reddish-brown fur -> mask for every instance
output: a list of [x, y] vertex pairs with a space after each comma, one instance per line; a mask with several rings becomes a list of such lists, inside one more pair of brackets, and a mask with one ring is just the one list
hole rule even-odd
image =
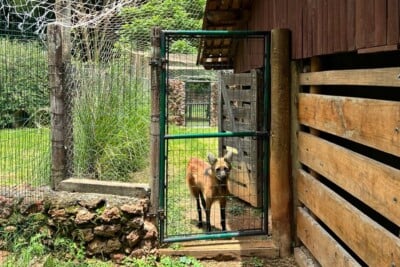
[[211, 164], [197, 158], [191, 158], [187, 166], [186, 179], [190, 192], [196, 200], [199, 219], [198, 226], [202, 228], [202, 218], [200, 201], [206, 213], [206, 221], [207, 231], [211, 231], [210, 216], [211, 205], [216, 201], [219, 201], [221, 209], [221, 220], [222, 230], [226, 230], [225, 214], [226, 198], [229, 194], [227, 186], [227, 181], [231, 167], [230, 163], [232, 155], [233, 154], [229, 153], [222, 158], [215, 158], [210, 154], [208, 155], [208, 159]]

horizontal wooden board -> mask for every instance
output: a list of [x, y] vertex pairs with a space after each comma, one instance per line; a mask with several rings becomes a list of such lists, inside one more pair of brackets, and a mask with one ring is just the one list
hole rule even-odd
[[326, 225], [369, 266], [396, 266], [400, 265], [400, 239], [382, 227], [357, 209], [344, 199], [325, 186], [309, 174], [302, 170], [298, 170], [297, 184], [299, 200], [319, 219]]
[[334, 70], [315, 72], [301, 73], [299, 78], [300, 80], [300, 85], [345, 85], [368, 86], [377, 86], [400, 87], [400, 67], [394, 67], [392, 68], [366, 69], [338, 70]]
[[300, 161], [312, 169], [330, 180], [360, 200], [398, 225], [400, 225], [400, 170], [391, 167], [349, 150], [307, 133], [300, 132], [298, 136], [299, 143], [298, 148]]
[[335, 240], [318, 224], [316, 220], [311, 217], [305, 210], [304, 208], [297, 208], [297, 232], [298, 236], [305, 246], [309, 249], [312, 254], [318, 261], [322, 266], [360, 266], [356, 260]]
[[192, 256], [201, 259], [213, 259], [215, 258], [227, 260], [232, 259], [240, 259], [243, 257], [254, 257], [275, 258], [279, 257], [279, 248], [270, 240], [254, 240], [231, 240], [197, 241], [180, 243], [179, 249], [166, 248], [162, 248], [159, 250], [161, 255], [174, 256]]
[[383, 151], [400, 157], [400, 102], [357, 98], [300, 93], [299, 96], [298, 113], [300, 123], [315, 129], [327, 132]]
[[320, 267], [320, 266], [312, 255], [308, 250], [308, 249], [303, 246], [299, 247], [295, 247], [293, 252], [295, 261], [297, 265], [297, 266], [302, 267]]

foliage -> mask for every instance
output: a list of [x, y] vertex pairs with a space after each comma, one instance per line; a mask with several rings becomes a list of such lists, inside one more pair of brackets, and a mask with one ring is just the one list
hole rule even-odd
[[1, 38], [0, 43], [0, 128], [22, 126], [35, 123], [42, 124], [49, 124], [49, 115], [48, 111], [49, 103], [48, 72], [46, 52], [41, 45], [36, 41], [25, 41], [13, 40], [6, 38]]
[[149, 137], [149, 104], [148, 93], [139, 80], [135, 79], [122, 62], [114, 62], [107, 65], [97, 64], [93, 66], [77, 66], [84, 75], [87, 70], [88, 75], [80, 78], [81, 82], [78, 95], [75, 99], [73, 115], [74, 121], [74, 150], [75, 169], [78, 175], [87, 175], [102, 179], [124, 181], [129, 181], [129, 175], [146, 167], [148, 163]]
[[167, 256], [163, 256], [159, 259], [153, 256], [148, 256], [150, 257], [136, 258], [126, 258], [123, 262], [125, 266], [142, 267], [199, 267], [203, 266], [198, 260], [192, 257], [183, 256], [178, 258], [169, 257]]
[[[127, 23], [121, 26], [121, 43], [136, 43], [139, 49], [148, 48], [150, 44], [150, 36], [151, 28], [157, 26], [170, 30], [186, 29], [193, 30], [200, 29], [206, 0], [150, 0], [141, 6], [122, 8], [121, 15]], [[184, 48], [183, 52], [193, 51], [193, 48], [189, 48], [186, 43], [183, 47]], [[181, 43], [176, 45], [176, 49], [184, 44]]]
[[195, 54], [197, 51], [196, 47], [193, 46], [189, 41], [185, 39], [181, 39], [181, 40], [174, 41], [171, 46], [170, 51], [172, 53], [176, 53], [191, 54]]

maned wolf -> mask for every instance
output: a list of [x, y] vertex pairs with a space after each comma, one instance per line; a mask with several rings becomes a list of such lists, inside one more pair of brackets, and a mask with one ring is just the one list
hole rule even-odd
[[221, 222], [222, 230], [226, 231], [226, 218], [225, 214], [226, 202], [226, 198], [229, 194], [227, 186], [227, 181], [231, 170], [232, 152], [229, 151], [224, 157], [219, 158], [215, 158], [212, 154], [208, 153], [208, 159], [209, 163], [197, 158], [191, 158], [187, 166], [186, 179], [188, 185], [191, 193], [196, 200], [199, 220], [197, 227], [202, 228], [203, 225], [202, 220], [202, 214], [200, 200], [206, 215], [206, 228], [209, 233], [211, 231], [210, 214], [211, 207], [214, 201], [219, 201], [220, 205]]

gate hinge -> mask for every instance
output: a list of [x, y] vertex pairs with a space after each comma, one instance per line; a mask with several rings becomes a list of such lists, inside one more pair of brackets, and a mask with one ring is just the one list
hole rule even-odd
[[150, 218], [158, 218], [160, 220], [164, 220], [165, 218], [165, 211], [161, 209], [159, 210], [155, 213], [150, 213], [146, 215]]
[[150, 61], [149, 65], [155, 67], [160, 67], [164, 69], [168, 61], [167, 59], [163, 58], [154, 58]]

